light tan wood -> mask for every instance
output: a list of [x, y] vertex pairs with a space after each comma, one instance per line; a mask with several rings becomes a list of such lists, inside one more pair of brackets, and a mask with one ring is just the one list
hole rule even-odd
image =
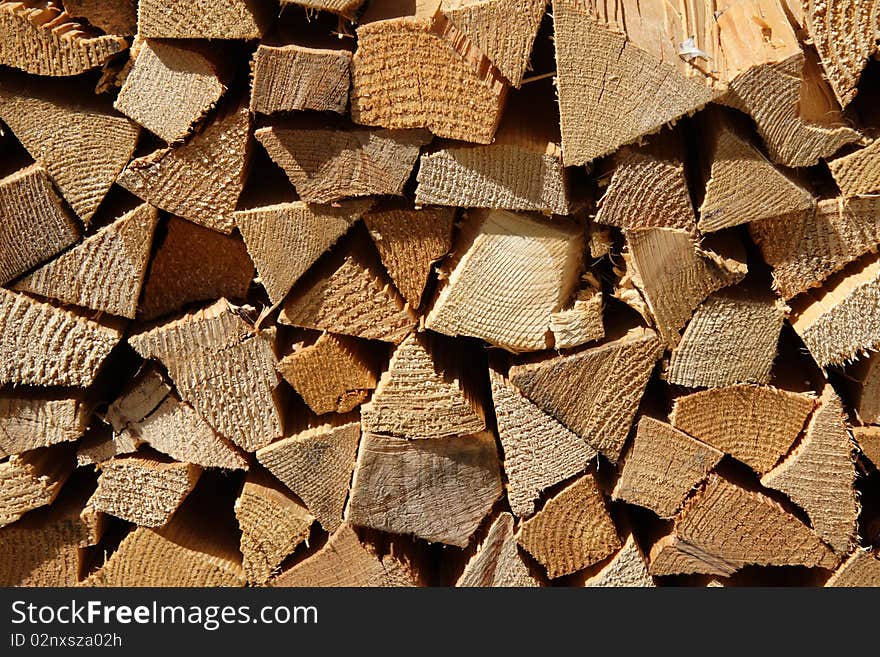
[[280, 0], [282, 7], [288, 5], [298, 5], [306, 8], [332, 12], [348, 18], [353, 18], [357, 15], [357, 10], [364, 4], [364, 0]]
[[356, 236], [337, 247], [328, 257], [321, 260], [306, 276], [302, 277], [283, 303], [279, 319], [281, 323], [306, 328], [329, 331], [362, 338], [397, 343], [404, 339], [416, 323], [414, 314], [393, 287], [367, 240]]
[[431, 139], [425, 131], [313, 128], [301, 128], [294, 125], [277, 125], [256, 129], [255, 136], [270, 156], [285, 172], [302, 200], [311, 203], [326, 203], [346, 198], [373, 195], [402, 195], [404, 187], [418, 158], [420, 146]]
[[13, 523], [28, 512], [53, 502], [73, 469], [72, 451], [69, 445], [60, 445], [26, 452], [11, 456], [0, 464], [0, 528]]
[[348, 108], [352, 53], [344, 49], [314, 48], [293, 44], [278, 46], [260, 44], [253, 56], [250, 110], [256, 113], [271, 114], [276, 112], [305, 110], [326, 111], [345, 114]]
[[175, 147], [160, 149], [130, 162], [119, 176], [117, 183], [142, 199], [168, 212], [215, 230], [228, 233], [233, 229], [232, 215], [244, 186], [249, 154], [250, 115], [246, 107], [242, 106], [219, 115], [212, 123], [196, 134], [185, 144]]
[[86, 387], [91, 385], [104, 361], [121, 338], [120, 326], [92, 321], [72, 312], [32, 299], [25, 295], [0, 288], [0, 384], [53, 385]]
[[450, 208], [425, 208], [421, 209], [396, 209], [372, 211], [364, 215], [364, 222], [370, 233], [385, 268], [398, 290], [412, 308], [419, 308], [424, 290], [430, 276], [432, 265], [448, 254], [451, 248], [455, 211]]
[[872, 550], [865, 548], [858, 548], [853, 553], [835, 572], [825, 585], [827, 587], [880, 587], [880, 559]]
[[91, 411], [83, 396], [69, 391], [55, 392], [38, 389], [12, 389], [0, 391], [0, 458], [59, 443], [76, 441], [83, 436], [90, 419]]
[[553, 341], [555, 349], [565, 349], [578, 347], [586, 343], [599, 340], [605, 336], [605, 330], [603, 320], [603, 296], [601, 292], [590, 285], [586, 288], [578, 291], [571, 305], [555, 312], [550, 314], [550, 329], [553, 334]]
[[812, 395], [784, 390], [768, 386], [734, 385], [729, 387], [711, 389], [681, 396], [675, 400], [670, 420], [675, 427], [741, 461], [760, 474], [768, 472], [785, 456], [802, 430], [807, 419], [817, 404]]
[[154, 319], [180, 309], [190, 303], [225, 298], [239, 300], [244, 298], [254, 276], [254, 266], [241, 239], [237, 237], [229, 236], [171, 215], [165, 225], [165, 233], [151, 262], [139, 307], [139, 317], [146, 320]]
[[342, 522], [344, 508], [355, 463], [360, 435], [360, 423], [348, 421], [342, 424], [327, 424], [304, 430], [257, 450], [257, 460], [304, 502], [309, 511], [328, 532], [335, 532]]
[[282, 421], [275, 391], [280, 381], [275, 369], [274, 332], [256, 331], [245, 317], [249, 307], [237, 307], [222, 299], [209, 307], [129, 337], [129, 343], [142, 357], [157, 359], [166, 367], [184, 401], [188, 403], [223, 436], [250, 452], [268, 444], [282, 433]]
[[140, 133], [138, 126], [112, 109], [107, 99], [84, 97], [75, 84], [30, 76], [26, 77], [4, 77], [0, 82], [0, 117], [37, 162], [41, 164], [75, 213], [87, 224], [122, 169], [132, 156]]
[[853, 454], [855, 446], [849, 432], [842, 403], [831, 386], [827, 383], [819, 400], [819, 404], [809, 421], [803, 438], [782, 463], [761, 478], [762, 486], [783, 492], [807, 513], [814, 531], [840, 555], [848, 554], [857, 542], [858, 520], [861, 506], [854, 489], [856, 471]]
[[828, 165], [833, 177], [844, 197], [848, 198], [880, 192], [880, 140], [876, 140], [867, 147], [829, 161]]
[[83, 467], [93, 465], [98, 465], [115, 457], [135, 452], [139, 448], [138, 440], [130, 433], [114, 434], [104, 423], [98, 423], [76, 444], [77, 460], [77, 467]]
[[294, 201], [235, 212], [233, 218], [243, 237], [249, 253], [258, 270], [261, 281], [273, 304], [280, 303], [293, 285], [312, 264], [343, 235], [368, 207], [366, 201], [350, 201], [331, 206], [311, 205], [301, 201]]
[[503, 466], [507, 479], [507, 498], [514, 515], [526, 518], [535, 512], [535, 505], [542, 491], [585, 470], [590, 462], [596, 455], [596, 451], [581, 438], [544, 412], [523, 396], [497, 371], [490, 369], [490, 380], [498, 433], [503, 452]]
[[235, 504], [235, 514], [242, 532], [240, 546], [243, 557], [243, 569], [249, 583], [256, 584], [265, 584], [279, 567], [282, 561], [301, 544], [308, 541], [311, 526], [315, 519], [308, 510], [268, 476], [260, 477], [251, 471]]
[[138, 301], [150, 258], [153, 235], [158, 219], [157, 210], [148, 204], [142, 204], [27, 276], [16, 282], [13, 289], [56, 299], [66, 303], [133, 319], [136, 314]]
[[365, 432], [361, 440], [346, 517], [350, 523], [392, 533], [412, 535], [429, 541], [464, 547], [502, 492], [500, 470], [494, 437], [489, 432], [440, 440], [408, 440]]
[[373, 351], [368, 345], [348, 336], [324, 333], [312, 344], [296, 348], [289, 354], [280, 360], [277, 366], [278, 371], [303, 399], [312, 411], [319, 415], [327, 413], [348, 413], [367, 400], [370, 390], [374, 390], [379, 379]]
[[639, 422], [634, 440], [624, 459], [618, 480], [611, 498], [653, 510], [661, 519], [674, 517], [690, 492], [703, 481], [724, 456], [723, 452], [689, 436], [666, 423], [644, 415]]
[[869, 251], [875, 251], [880, 240], [880, 230], [875, 219], [880, 211], [880, 197], [865, 196], [848, 199], [828, 199], [819, 202], [816, 209], [755, 222], [749, 225], [750, 235], [760, 248], [764, 259], [773, 269], [774, 288], [787, 300], [811, 288], [820, 286], [830, 275]]
[[0, 216], [4, 217], [0, 229], [0, 283], [5, 284], [38, 265], [75, 243], [79, 239], [80, 227], [77, 221], [66, 211], [61, 198], [55, 191], [44, 169], [36, 163], [0, 179]]
[[539, 407], [581, 437], [615, 464], [622, 449], [646, 385], [656, 362], [663, 352], [663, 346], [654, 331], [638, 328], [630, 331], [621, 337], [573, 353], [521, 364], [511, 367], [509, 376], [512, 383]]
[[444, 265], [443, 285], [425, 321], [426, 328], [452, 336], [474, 336], [514, 352], [543, 350], [551, 346], [549, 327], [551, 314], [562, 309], [574, 292], [579, 272], [584, 245], [581, 227], [576, 224], [539, 221], [529, 216], [493, 210], [471, 212], [459, 232], [453, 248], [453, 256]]
[[721, 387], [738, 383], [768, 383], [787, 309], [781, 301], [769, 295], [757, 296], [749, 290], [729, 288], [710, 295], [695, 311], [684, 331], [680, 343], [672, 350], [667, 376], [669, 383], [690, 387]]
[[392, 554], [379, 556], [361, 542], [350, 525], [344, 524], [336, 532], [331, 535], [324, 547], [315, 554], [289, 569], [273, 580], [271, 584], [277, 587], [407, 587], [417, 585], [415, 577], [407, 564]]
[[169, 39], [257, 39], [262, 37], [273, 16], [273, 3], [266, 0], [140, 0], [138, 6], [138, 33], [141, 37]]
[[853, 427], [853, 433], [856, 441], [863, 455], [875, 465], [875, 467], [880, 468], [880, 427], [874, 426], [866, 426], [862, 427]]
[[352, 64], [351, 116], [356, 123], [394, 128], [427, 128], [437, 136], [485, 144], [491, 143], [501, 115], [506, 86], [497, 70], [467, 36], [440, 12], [411, 16], [403, 16], [369, 22], [357, 28], [358, 46]]
[[133, 35], [137, 32], [137, 0], [62, 0], [63, 6], [66, 13], [71, 16], [87, 20], [89, 24], [98, 28], [108, 34]]
[[658, 332], [667, 344], [673, 347], [681, 340], [680, 331], [686, 325], [695, 309], [710, 293], [741, 281], [747, 271], [747, 264], [735, 257], [726, 257], [698, 246], [686, 230], [653, 228], [645, 230], [627, 231], [626, 237], [634, 284], [639, 289], [655, 320]]
[[149, 456], [121, 456], [100, 464], [100, 475], [97, 489], [88, 502], [88, 506], [143, 527], [160, 527], [166, 524], [194, 487], [201, 474], [201, 468], [192, 464], [162, 460]]
[[522, 523], [517, 535], [518, 543], [545, 567], [550, 578], [554, 578], [581, 570], [613, 554], [621, 545], [615, 526], [607, 509], [605, 500], [592, 474], [585, 474], [570, 484], [550, 499], [536, 515]]
[[503, 512], [493, 522], [486, 537], [466, 565], [455, 585], [459, 587], [537, 587], [541, 584], [531, 575], [518, 550], [513, 518], [509, 513]]
[[54, 76], [73, 76], [100, 66], [113, 56], [125, 50], [128, 45], [124, 39], [113, 35], [105, 35], [72, 18], [64, 9], [60, 1], [54, 0], [43, 2], [36, 0], [26, 0], [22, 2], [0, 2], [0, 64], [15, 67], [35, 75]]
[[[745, 490], [718, 475], [712, 475], [703, 489], [690, 499], [676, 521], [674, 533], [653, 546], [650, 558], [650, 572], [654, 575], [697, 573], [728, 575], [747, 565], [799, 565], [809, 567], [834, 568], [838, 562], [832, 551], [805, 525], [765, 495]], [[664, 554], [669, 549], [675, 556]]]
[[386, 434], [408, 439], [445, 439], [461, 435], [478, 433], [486, 428], [485, 416], [477, 382], [471, 377], [463, 356], [449, 342], [426, 333], [412, 333], [400, 344], [392, 355], [386, 371], [382, 374], [371, 401], [361, 408], [361, 418], [365, 431]]
[[114, 104], [115, 108], [169, 143], [184, 139], [195, 125], [212, 109], [226, 90], [212, 63], [198, 51], [176, 44], [148, 39], [142, 39], [134, 65], [121, 88]]
[[631, 533], [615, 556], [596, 573], [585, 581], [584, 586], [588, 588], [647, 588], [656, 586], [648, 571], [645, 558], [635, 541]]

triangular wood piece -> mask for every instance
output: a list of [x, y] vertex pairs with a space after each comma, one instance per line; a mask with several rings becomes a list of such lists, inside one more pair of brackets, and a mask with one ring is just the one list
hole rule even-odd
[[324, 425], [308, 429], [273, 443], [257, 451], [257, 460], [304, 502], [307, 508], [327, 531], [334, 532], [342, 524], [344, 506], [349, 494], [349, 487], [355, 463], [360, 435], [360, 425], [357, 421], [336, 425]]
[[880, 140], [876, 140], [867, 147], [827, 162], [834, 179], [846, 199], [861, 195], [880, 193]]
[[396, 287], [412, 308], [419, 308], [424, 290], [429, 278], [432, 265], [450, 252], [455, 211], [450, 208], [411, 209], [400, 209], [368, 212], [364, 217], [364, 222], [372, 237], [385, 267]]
[[0, 392], [0, 458], [59, 443], [75, 441], [83, 436], [91, 416], [90, 409], [80, 394], [66, 392], [52, 392], [39, 389], [30, 390], [20, 389]]
[[865, 426], [861, 427], [853, 427], [853, 433], [856, 441], [864, 457], [873, 463], [876, 468], [880, 469], [880, 427], [876, 426]]
[[371, 401], [361, 408], [361, 417], [365, 431], [387, 434], [409, 439], [451, 438], [455, 436], [480, 432], [487, 426], [476, 382], [467, 376], [468, 371], [459, 352], [445, 340], [426, 333], [413, 333], [400, 344], [392, 356], [387, 369], [382, 375]]
[[71, 445], [59, 445], [13, 455], [0, 464], [0, 528], [9, 525], [31, 510], [50, 504], [54, 501], [74, 467], [73, 454]]
[[[832, 551], [805, 525], [765, 495], [743, 489], [718, 475], [712, 475], [706, 485], [690, 499], [676, 521], [674, 534], [663, 538], [651, 549], [650, 568], [652, 575], [699, 573], [727, 575], [747, 565], [775, 566], [796, 565], [811, 567], [834, 568], [839, 562]], [[667, 551], [679, 555], [673, 558]]]
[[133, 319], [136, 315], [138, 300], [150, 257], [153, 234], [159, 215], [151, 205], [143, 204], [87, 238], [76, 246], [16, 283], [14, 289], [56, 299], [67, 303]]
[[35, 164], [18, 171], [0, 180], [0, 216], [4, 217], [0, 229], [0, 284], [5, 284], [37, 265], [46, 261], [78, 240], [80, 232], [79, 223], [65, 211], [62, 201], [52, 186], [44, 169]]
[[[550, 317], [568, 302], [577, 285], [584, 247], [581, 227], [574, 223], [540, 221], [528, 216], [497, 210], [471, 212], [459, 232], [453, 249], [454, 255], [445, 265], [442, 287], [425, 321], [426, 328], [452, 336], [474, 336], [514, 352], [543, 350], [551, 346]], [[517, 276], [510, 276], [511, 271], [517, 271]]]
[[654, 331], [637, 328], [614, 340], [573, 353], [511, 367], [509, 376], [512, 383], [539, 407], [576, 433], [613, 462], [618, 459], [650, 375], [663, 352], [663, 346]]
[[594, 575], [585, 581], [584, 586], [590, 588], [648, 588], [656, 586], [648, 571], [646, 560], [635, 541], [634, 537], [630, 534], [617, 554]]
[[51, 385], [87, 387], [93, 382], [102, 364], [119, 341], [122, 333], [119, 327], [98, 323], [71, 312], [32, 299], [26, 295], [0, 288], [0, 383], [5, 383], [46, 386]]
[[494, 436], [488, 432], [439, 440], [408, 440], [365, 432], [362, 437], [346, 517], [351, 524], [398, 534], [412, 535], [429, 541], [464, 547], [503, 492], [498, 458]]
[[301, 278], [283, 304], [279, 319], [280, 323], [319, 330], [324, 330], [369, 339], [400, 343], [417, 323], [413, 313], [393, 287], [368, 242], [368, 237], [361, 240], [351, 239], [340, 245], [324, 258], [318, 261], [308, 274]]
[[244, 185], [248, 154], [250, 115], [245, 106], [220, 117], [184, 144], [173, 148], [164, 148], [130, 162], [119, 176], [117, 183], [142, 199], [168, 212], [221, 232], [230, 233], [234, 226], [232, 215]]
[[73, 76], [103, 65], [107, 60], [128, 47], [126, 40], [118, 36], [103, 34], [76, 20], [66, 13], [58, 2], [0, 2], [0, 64], [16, 67], [34, 75], [49, 76]]
[[644, 415], [639, 422], [635, 438], [625, 458], [612, 498], [652, 510], [661, 518], [672, 518], [678, 512], [690, 491], [703, 481], [724, 456], [723, 452], [695, 439], [665, 423]]
[[250, 308], [232, 306], [227, 300], [222, 299], [211, 306], [141, 333], [129, 337], [129, 343], [143, 358], [155, 358], [165, 365], [181, 396], [222, 435], [249, 452], [268, 444], [282, 433], [282, 422], [275, 391], [280, 381], [275, 368], [277, 360], [274, 350], [274, 332], [258, 332], [245, 317]]
[[311, 203], [327, 203], [345, 198], [375, 195], [402, 195], [404, 187], [418, 158], [420, 147], [431, 139], [426, 131], [313, 128], [270, 126], [255, 131], [255, 138], [262, 143], [272, 160], [284, 170], [302, 200]]
[[523, 396], [500, 374], [492, 370], [490, 374], [491, 386], [498, 432], [504, 454], [503, 465], [507, 478], [507, 496], [512, 512], [520, 518], [532, 515], [541, 491], [586, 470], [589, 463], [596, 455], [596, 451], [581, 438], [544, 412]]
[[166, 224], [165, 235], [153, 257], [145, 284], [139, 310], [139, 319], [150, 320], [181, 309], [189, 303], [225, 298], [238, 300], [244, 299], [254, 276], [254, 267], [242, 240], [236, 236], [229, 236], [171, 215]]
[[170, 39], [235, 39], [250, 40], [262, 37], [273, 16], [273, 3], [266, 0], [215, 0], [205, 5], [195, 5], [189, 0], [142, 0], [138, 6], [138, 33], [140, 37]]
[[241, 532], [240, 548], [243, 556], [243, 570], [250, 584], [263, 584], [268, 581], [284, 559], [309, 537], [311, 526], [315, 519], [308, 510], [268, 476], [260, 476], [251, 470], [235, 503], [235, 512]]
[[860, 507], [854, 488], [856, 473], [854, 458], [855, 445], [849, 433], [841, 401], [830, 385], [826, 385], [817, 408], [811, 417], [802, 440], [783, 462], [762, 477], [761, 485], [784, 493], [807, 513], [814, 531], [839, 554], [848, 554], [857, 540], [857, 525]]
[[378, 556], [361, 543], [357, 535], [350, 525], [345, 524], [329, 537], [327, 544], [315, 554], [289, 569], [273, 580], [271, 584], [278, 587], [408, 587], [417, 585], [416, 579], [408, 565], [392, 555]]
[[363, 201], [353, 201], [332, 206], [309, 205], [301, 200], [235, 212], [233, 216], [259, 274], [260, 280], [274, 305], [280, 303], [293, 285], [319, 257], [343, 235], [368, 207], [368, 203]]
[[675, 401], [670, 420], [675, 427], [747, 464], [760, 475], [768, 472], [786, 455], [803, 428], [806, 421], [816, 404], [813, 396], [765, 386], [735, 385], [727, 387], [706, 390], [678, 397]]
[[514, 519], [509, 513], [502, 512], [492, 524], [486, 537], [466, 566], [462, 574], [456, 583], [456, 587], [536, 587], [541, 585], [530, 573], [528, 567], [520, 556], [514, 531]]
[[605, 500], [592, 474], [585, 474], [567, 486], [548, 501], [536, 515], [521, 524], [517, 537], [519, 544], [546, 567], [549, 578], [554, 578], [581, 570], [613, 554], [621, 545], [615, 526], [607, 509]]
[[873, 588], [880, 587], [880, 557], [870, 549], [864, 548], [858, 548], [835, 572], [825, 585], [827, 587], [848, 587]]
[[140, 130], [134, 123], [115, 112], [104, 99], [83, 97], [79, 89], [67, 82], [31, 77], [4, 76], [0, 84], [0, 117], [37, 162], [42, 165], [76, 214], [87, 224], [120, 172], [134, 153]]
[[730, 288], [711, 295], [697, 308], [685, 329], [680, 342], [671, 355], [667, 379], [672, 384], [690, 387], [718, 387], [741, 383], [754, 383], [765, 384], [769, 382], [780, 334], [788, 310], [781, 301], [768, 295], [762, 297], [744, 290]]
[[66, 13], [76, 18], [83, 18], [90, 24], [109, 34], [114, 34], [127, 36], [137, 34], [137, 0], [62, 0]]

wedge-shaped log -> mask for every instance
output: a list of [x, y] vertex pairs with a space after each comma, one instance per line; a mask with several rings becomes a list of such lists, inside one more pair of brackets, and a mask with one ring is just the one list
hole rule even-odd
[[735, 385], [727, 387], [710, 389], [678, 397], [675, 401], [670, 420], [675, 427], [747, 464], [760, 475], [768, 472], [786, 455], [803, 428], [806, 421], [816, 404], [813, 396], [765, 386]]
[[62, 0], [65, 12], [72, 17], [85, 19], [90, 24], [109, 34], [128, 35], [133, 35], [137, 33], [137, 0]]
[[40, 507], [51, 504], [55, 499], [74, 467], [73, 454], [70, 445], [59, 445], [13, 455], [0, 464], [0, 528], [11, 524], [28, 512]]
[[307, 508], [327, 531], [336, 531], [342, 522], [345, 503], [349, 495], [349, 486], [356, 459], [360, 432], [359, 422], [349, 422], [323, 425], [304, 430], [278, 441], [257, 451], [257, 460], [304, 502]]
[[222, 435], [249, 452], [268, 444], [282, 433], [282, 422], [275, 391], [280, 381], [275, 368], [277, 360], [274, 350], [274, 334], [256, 331], [244, 316], [250, 309], [233, 306], [224, 298], [209, 307], [138, 334], [129, 337], [129, 344], [145, 358], [155, 358], [165, 365], [181, 396]]
[[489, 432], [440, 440], [407, 440], [366, 432], [362, 438], [345, 519], [353, 524], [398, 534], [412, 535], [429, 541], [464, 547], [502, 492], [500, 470], [494, 437]]
[[442, 287], [425, 321], [426, 328], [452, 336], [474, 336], [511, 351], [537, 351], [550, 347], [552, 335], [549, 330], [551, 315], [560, 310], [573, 294], [581, 265], [583, 246], [582, 231], [576, 224], [543, 222], [530, 217], [497, 210], [473, 212], [462, 227], [453, 249], [454, 255], [444, 265], [445, 274]]
[[656, 362], [663, 353], [663, 346], [654, 331], [638, 328], [629, 331], [621, 337], [574, 353], [516, 365], [510, 368], [510, 381], [538, 406], [581, 437], [610, 460], [616, 462], [622, 449], [646, 385]]
[[619, 551], [613, 556], [611, 560], [596, 573], [585, 581], [584, 586], [590, 588], [644, 588], [656, 586], [648, 571], [647, 563], [645, 558], [631, 533]]
[[835, 159], [828, 162], [829, 169], [844, 197], [848, 198], [880, 192], [880, 140], [876, 140], [867, 147]]
[[456, 587], [533, 587], [540, 586], [539, 582], [531, 575], [518, 550], [513, 518], [509, 513], [502, 512], [492, 524], [487, 535], [465, 567], [456, 583]]
[[271, 21], [273, 12], [273, 3], [266, 0], [223, 0], [218, 2], [209, 0], [144, 0], [138, 4], [138, 33], [140, 37], [171, 39], [257, 39], [263, 36]]
[[880, 558], [871, 550], [867, 548], [858, 548], [853, 553], [835, 572], [825, 585], [827, 587], [880, 587]]
[[873, 463], [875, 467], [880, 468], [880, 427], [874, 426], [864, 426], [862, 427], [854, 427], [853, 430], [854, 437], [862, 453], [867, 459]]
[[66, 392], [52, 392], [39, 389], [0, 390], [0, 458], [64, 442], [73, 442], [84, 435], [91, 414], [82, 394]]

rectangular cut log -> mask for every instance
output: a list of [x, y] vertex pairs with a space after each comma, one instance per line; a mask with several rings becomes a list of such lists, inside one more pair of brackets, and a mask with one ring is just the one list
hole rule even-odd
[[0, 392], [0, 458], [59, 443], [77, 441], [85, 432], [91, 414], [88, 405], [81, 394], [65, 392], [51, 392], [38, 389], [20, 389]]
[[262, 37], [272, 18], [273, 3], [267, 0], [225, 0], [218, 2], [211, 0], [141, 0], [138, 5], [138, 33], [140, 37], [170, 39], [257, 39]]

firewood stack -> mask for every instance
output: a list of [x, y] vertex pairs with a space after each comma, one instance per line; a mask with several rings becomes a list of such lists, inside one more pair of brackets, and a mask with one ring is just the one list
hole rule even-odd
[[872, 0], [722, 0], [670, 3], [659, 0], [230, 0], [0, 0], [0, 584], [90, 586], [415, 586], [880, 585], [880, 139], [880, 5]]

